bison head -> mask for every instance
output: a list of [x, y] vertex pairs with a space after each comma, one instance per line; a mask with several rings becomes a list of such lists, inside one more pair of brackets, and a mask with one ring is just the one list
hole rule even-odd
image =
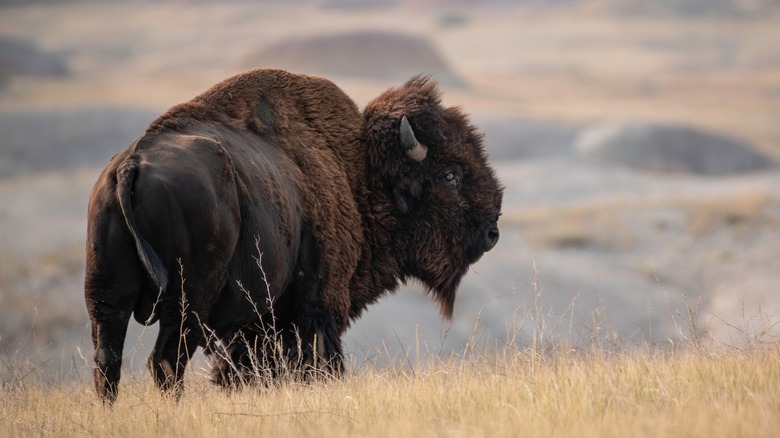
[[501, 207], [502, 188], [487, 160], [481, 135], [458, 107], [443, 107], [435, 81], [418, 75], [399, 88], [391, 88], [368, 104], [364, 110], [364, 139], [368, 147], [369, 170], [393, 206], [394, 212], [396, 250], [400, 251], [401, 279], [411, 275], [421, 280], [433, 294], [444, 317], [451, 319], [456, 290], [468, 267], [496, 245], [499, 235], [497, 222]]

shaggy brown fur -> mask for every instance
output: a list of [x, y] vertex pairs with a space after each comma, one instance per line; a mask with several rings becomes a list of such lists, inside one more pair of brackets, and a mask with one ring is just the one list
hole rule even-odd
[[[285, 344], [288, 360], [303, 367], [319, 364], [336, 375], [342, 371], [340, 336], [368, 305], [410, 278], [418, 278], [432, 291], [444, 317], [451, 318], [457, 285], [469, 266], [497, 242], [502, 190], [485, 157], [481, 136], [458, 108], [443, 108], [435, 81], [416, 76], [401, 87], [386, 91], [359, 112], [352, 100], [328, 80], [273, 70], [253, 70], [226, 80], [187, 103], [176, 106], [150, 125], [144, 135], [113, 159], [96, 184], [90, 200], [85, 296], [93, 327], [97, 390], [105, 400], [113, 401], [117, 393], [122, 346], [129, 316], [145, 324], [160, 320], [160, 333], [148, 365], [161, 389], [178, 389], [184, 367], [198, 345], [216, 360], [215, 380], [226, 385], [241, 379], [265, 352], [249, 350], [268, 335], [262, 327], [271, 322]], [[428, 151], [424, 159], [407, 156], [399, 134], [400, 120], [407, 117], [417, 139]], [[262, 277], [254, 264], [260, 250]], [[302, 351], [296, 351], [298, 336], [302, 342]]]
[[356, 105], [346, 94], [331, 82], [322, 78], [298, 75], [276, 70], [255, 70], [223, 82], [187, 103], [175, 107], [153, 124], [147, 133], [176, 127], [183, 120], [217, 121], [238, 129], [246, 129], [266, 138], [286, 153], [298, 167], [295, 179], [305, 206], [302, 211], [304, 223], [313, 225], [317, 237], [322, 294], [325, 307], [332, 312], [343, 332], [348, 323], [349, 296], [346, 292], [364, 243], [361, 227], [361, 215], [357, 208], [354, 194], [365, 177], [365, 161], [359, 140], [360, 121]]

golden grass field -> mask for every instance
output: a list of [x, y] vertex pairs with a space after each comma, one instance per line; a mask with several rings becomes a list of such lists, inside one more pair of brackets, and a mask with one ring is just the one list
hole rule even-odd
[[[544, 187], [579, 175], [569, 167], [535, 172], [532, 164], [500, 163], [509, 192], [518, 193], [514, 206], [505, 201], [501, 245], [484, 260], [507, 269], [490, 271], [484, 264], [468, 277], [470, 289], [460, 295], [455, 325], [476, 327], [470, 317], [501, 327], [544, 327], [542, 304], [515, 321], [504, 321], [504, 313], [481, 311], [506, 290], [531, 301], [548, 298], [563, 322], [594, 331], [555, 342], [535, 334], [512, 340], [486, 351], [468, 341], [461, 351], [420, 355], [418, 345], [400, 345], [405, 357], [384, 350], [353, 363], [345, 378], [307, 384], [286, 382], [270, 388], [251, 387], [227, 394], [209, 383], [202, 362], [193, 363], [185, 376], [185, 394], [179, 402], [160, 396], [147, 372], [133, 371], [145, 360], [143, 348], [125, 350], [125, 375], [115, 407], [103, 406], [92, 387], [89, 324], [83, 300], [83, 235], [87, 197], [98, 168], [31, 173], [0, 181], [0, 220], [0, 397], [0, 437], [35, 436], [373, 436], [772, 437], [780, 432], [780, 347], [776, 292], [780, 203], [774, 174], [722, 180], [591, 173], [581, 180], [597, 188], [575, 200], [530, 199]], [[610, 14], [598, 8], [609, 0], [590, 0], [569, 8], [510, 7], [499, 9], [462, 7], [442, 12], [414, 0], [386, 9], [329, 9], [316, 2], [58, 2], [4, 7], [0, 14], [0, 32], [69, 56], [70, 77], [14, 76], [0, 91], [0, 111], [74, 111], [81, 107], [138, 108], [158, 114], [242, 70], [245, 56], [277, 40], [357, 29], [380, 29], [425, 36], [468, 87], [445, 89], [445, 103], [461, 105], [470, 113], [559, 122], [581, 127], [605, 121], [642, 121], [699, 127], [745, 140], [771, 157], [780, 158], [780, 15], [682, 17]], [[363, 317], [401, 332], [404, 327], [437, 326], [414, 307], [427, 298], [403, 291], [407, 300], [395, 314]], [[621, 326], [642, 333], [652, 303], [652, 322], [662, 322], [674, 335], [638, 344], [608, 330], [598, 318], [629, 320]], [[372, 78], [332, 77], [361, 106], [390, 84]], [[560, 315], [591, 296], [608, 298], [606, 310], [597, 307], [587, 325]], [[660, 302], [688, 295], [697, 304], [678, 311], [670, 324]], [[707, 320], [745, 338], [723, 342], [708, 334]], [[635, 176], [664, 190], [620, 191]], [[592, 182], [606, 176], [616, 177], [609, 193]], [[501, 283], [490, 272], [507, 275]]]
[[559, 347], [545, 355], [532, 346], [522, 349], [506, 348], [503, 353], [442, 360], [413, 365], [405, 363], [379, 369], [364, 364], [344, 379], [306, 384], [286, 383], [269, 389], [247, 388], [229, 394], [210, 384], [202, 374], [190, 373], [185, 384], [185, 394], [179, 402], [161, 396], [145, 373], [124, 378], [119, 399], [113, 408], [102, 405], [88, 384], [44, 385], [28, 375], [4, 384], [0, 393], [0, 428], [5, 436], [158, 436], [181, 437], [246, 436], [366, 436], [521, 437], [528, 436], [617, 437], [771, 437], [780, 429], [780, 349], [776, 344], [745, 349], [710, 350], [684, 347], [667, 351], [649, 349], [608, 355], [597, 349], [584, 351]]

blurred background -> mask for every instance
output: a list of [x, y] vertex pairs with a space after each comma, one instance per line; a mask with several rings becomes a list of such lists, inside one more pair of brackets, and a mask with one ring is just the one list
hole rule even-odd
[[[58, 379], [83, 378], [90, 373], [92, 349], [83, 295], [84, 243], [88, 194], [101, 169], [167, 108], [192, 98], [220, 80], [253, 67], [274, 67], [327, 76], [362, 106], [385, 89], [419, 73], [429, 73], [443, 85], [445, 104], [462, 106], [484, 132], [491, 158], [506, 188], [499, 245], [470, 270], [460, 290], [452, 324], [441, 322], [434, 303], [416, 283], [375, 304], [348, 332], [345, 345], [356, 369], [370, 363], [466, 352], [475, 345], [496, 346], [534, 342], [607, 342], [617, 348], [690, 340], [736, 346], [759, 340], [778, 340], [780, 326], [780, 1], [774, 0], [432, 0], [164, 1], [4, 1], [0, 1], [0, 354], [3, 382], [37, 370]], [[132, 322], [124, 355], [129, 368], [142, 368], [157, 331]]]

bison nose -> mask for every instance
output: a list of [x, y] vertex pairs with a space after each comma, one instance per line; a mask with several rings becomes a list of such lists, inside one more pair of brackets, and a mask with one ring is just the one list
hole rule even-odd
[[486, 230], [485, 239], [485, 252], [487, 252], [494, 248], [497, 243], [499, 239], [499, 230], [495, 222], [490, 228]]

